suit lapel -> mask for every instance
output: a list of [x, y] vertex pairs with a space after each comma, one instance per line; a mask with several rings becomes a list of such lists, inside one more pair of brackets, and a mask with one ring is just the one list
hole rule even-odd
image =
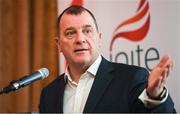
[[53, 100], [54, 99], [55, 99], [54, 103], [56, 103], [52, 106], [54, 106], [54, 112], [61, 112], [62, 114], [63, 110], [63, 99], [65, 87], [65, 83], [66, 84], [64, 79], [64, 75], [60, 75], [62, 76], [58, 83], [56, 91], [57, 90], [58, 90], [56, 95], [58, 96], [54, 96]]
[[93, 111], [100, 99], [103, 94], [111, 81], [113, 77], [110, 72], [113, 70], [112, 64], [108, 62], [108, 61], [103, 58], [99, 68], [96, 77], [95, 75], [95, 79], [90, 92], [85, 106], [84, 111], [85, 112], [93, 112]]

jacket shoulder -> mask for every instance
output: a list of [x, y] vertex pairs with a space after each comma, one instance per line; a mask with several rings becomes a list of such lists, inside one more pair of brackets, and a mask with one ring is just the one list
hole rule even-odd
[[59, 87], [62, 83], [64, 86], [65, 81], [64, 78], [64, 74], [62, 74], [59, 76], [51, 82], [45, 87], [42, 89], [46, 89], [46, 90], [58, 88], [59, 90]]

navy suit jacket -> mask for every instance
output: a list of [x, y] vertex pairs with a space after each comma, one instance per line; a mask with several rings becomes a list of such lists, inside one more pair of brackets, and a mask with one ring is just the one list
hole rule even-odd
[[[145, 107], [143, 103], [138, 99], [139, 96], [146, 87], [147, 85], [147, 81], [149, 73], [146, 69], [140, 67], [127, 65], [118, 63], [112, 63], [108, 61], [103, 58], [94, 81], [84, 108], [84, 113], [89, 112], [87, 113], [99, 112], [103, 113], [114, 112], [165, 112], [173, 112], [175, 111], [173, 102], [169, 95], [166, 101], [160, 105], [150, 109]], [[47, 112], [52, 113], [63, 112], [63, 96], [66, 83], [64, 79], [64, 74], [60, 76], [46, 87], [43, 89], [41, 95], [39, 109], [40, 107], [40, 112]]]

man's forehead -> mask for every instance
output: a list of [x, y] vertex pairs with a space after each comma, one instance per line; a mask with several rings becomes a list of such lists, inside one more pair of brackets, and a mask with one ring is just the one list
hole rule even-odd
[[85, 12], [83, 14], [83, 12], [80, 14], [76, 15], [68, 14], [64, 14], [62, 17], [60, 24], [61, 27], [65, 27], [64, 29], [76, 27], [74, 28], [82, 28], [93, 27], [94, 29], [95, 25], [94, 21], [93, 19], [89, 13]]
[[91, 25], [83, 25], [78, 27], [72, 26], [66, 27], [65, 30], [71, 30], [76, 29], [80, 29], [93, 28], [93, 26]]
[[91, 15], [87, 12], [83, 12], [80, 14], [76, 14], [78, 15], [72, 14], [64, 14], [61, 19], [60, 24], [69, 24], [70, 22], [74, 23], [77, 22], [77, 24], [79, 20], [81, 23], [94, 23], [94, 21]]

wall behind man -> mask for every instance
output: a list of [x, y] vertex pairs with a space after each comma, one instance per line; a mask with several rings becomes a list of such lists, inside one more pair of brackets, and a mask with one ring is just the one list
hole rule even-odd
[[38, 112], [39, 101], [40, 95], [42, 88], [55, 78], [57, 77], [58, 73], [58, 54], [55, 46], [55, 42], [54, 38], [56, 35], [56, 17], [57, 13], [56, 0], [0, 0], [0, 89], [8, 85], [11, 81], [20, 79], [25, 75], [30, 74], [35, 71], [43, 67], [49, 68], [50, 75], [45, 79], [41, 81], [38, 81], [28, 86], [11, 93], [0, 95], [0, 113], [6, 113], [29, 112]]

